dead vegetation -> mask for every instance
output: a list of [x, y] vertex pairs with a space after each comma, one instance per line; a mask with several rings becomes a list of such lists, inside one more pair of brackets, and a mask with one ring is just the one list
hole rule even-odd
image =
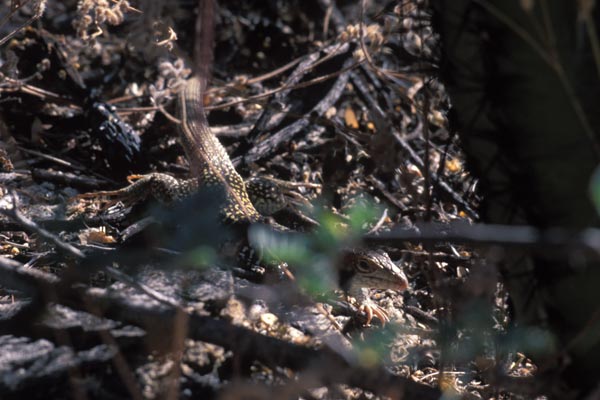
[[[538, 390], [526, 380], [537, 372], [519, 342], [505, 337], [510, 320], [504, 290], [498, 280], [493, 247], [484, 263], [467, 242], [423, 241], [418, 235], [389, 241], [392, 226], [417, 233], [416, 223], [472, 222], [477, 216], [476, 182], [464, 171], [464, 162], [446, 118], [450, 102], [435, 75], [440, 52], [425, 2], [220, 1], [217, 9], [212, 77], [205, 101], [212, 130], [226, 146], [237, 169], [246, 178], [265, 175], [293, 184], [294, 197], [310, 200], [312, 207], [296, 204], [273, 215], [274, 220], [299, 232], [282, 238], [260, 227], [249, 228], [249, 241], [289, 262], [295, 281], [267, 264], [245, 265], [226, 256], [237, 232], [216, 219], [220, 204], [209, 193], [174, 207], [160, 207], [151, 202], [100, 207], [94, 202], [72, 202], [76, 194], [124, 187], [127, 175], [160, 172], [183, 178], [190, 172], [177, 138], [173, 101], [193, 68], [197, 3], [185, 1], [2, 1], [0, 64], [0, 141], [4, 146], [0, 230], [0, 330], [0, 396], [42, 398], [297, 398], [318, 399], [359, 398], [439, 398], [441, 394], [471, 398], [516, 398]], [[359, 244], [364, 233], [368, 243], [382, 246], [411, 281], [407, 292], [373, 291], [371, 298], [390, 318], [386, 325], [376, 319], [365, 327], [366, 316], [337, 290], [332, 272], [339, 250]]]

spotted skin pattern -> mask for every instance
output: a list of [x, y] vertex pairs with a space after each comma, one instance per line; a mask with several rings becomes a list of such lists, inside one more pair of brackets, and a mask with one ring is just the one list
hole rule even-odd
[[225, 149], [216, 137], [210, 130], [204, 110], [202, 93], [203, 83], [199, 77], [190, 78], [179, 97], [178, 108], [178, 115], [181, 121], [179, 128], [181, 141], [194, 175], [198, 177], [198, 183], [206, 187], [217, 186], [226, 192], [226, 203], [222, 208], [222, 212], [225, 219], [230, 222], [256, 222], [262, 219], [249, 198], [244, 181], [235, 169]]
[[[199, 78], [195, 77], [190, 79], [179, 97], [178, 108], [180, 138], [195, 178], [180, 180], [163, 173], [130, 176], [130, 186], [118, 190], [83, 194], [76, 198], [103, 199], [109, 204], [119, 202], [131, 205], [150, 196], [165, 204], [177, 202], [194, 194], [200, 187], [207, 188], [215, 187], [224, 190], [226, 202], [221, 208], [222, 217], [227, 223], [246, 222], [252, 223], [266, 220], [261, 214], [268, 215], [286, 206], [286, 200], [283, 189], [277, 184], [277, 180], [253, 180], [248, 187], [235, 169], [225, 149], [209, 129], [202, 102], [202, 84]], [[345, 250], [337, 268], [339, 272], [339, 285], [348, 295], [353, 296], [367, 313], [369, 321], [374, 315], [384, 322], [388, 319], [387, 313], [369, 300], [368, 288], [402, 290], [408, 288], [408, 281], [404, 274], [383, 251], [357, 249]], [[279, 225], [282, 231], [287, 229]], [[256, 204], [262, 212], [257, 211]], [[252, 196], [255, 200], [255, 204], [251, 200]]]

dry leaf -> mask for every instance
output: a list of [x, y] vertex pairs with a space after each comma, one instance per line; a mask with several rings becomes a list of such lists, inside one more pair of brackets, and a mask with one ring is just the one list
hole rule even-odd
[[358, 129], [359, 127], [359, 123], [357, 119], [356, 115], [351, 107], [347, 107], [345, 111], [344, 116], [345, 122], [347, 126], [353, 129]]
[[445, 166], [447, 171], [451, 173], [456, 173], [462, 170], [462, 164], [460, 160], [456, 158], [446, 160]]
[[369, 121], [367, 124], [367, 129], [371, 131], [372, 133], [376, 133], [376, 127], [374, 123]]
[[104, 228], [91, 228], [85, 230], [78, 236], [81, 244], [85, 245], [90, 243], [105, 244], [111, 244], [116, 243], [116, 239], [110, 235], [107, 235]]

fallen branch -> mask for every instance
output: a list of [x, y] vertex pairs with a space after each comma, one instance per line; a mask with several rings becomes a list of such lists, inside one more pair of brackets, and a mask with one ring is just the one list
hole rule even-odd
[[[104, 317], [145, 328], [150, 332], [158, 327], [174, 326], [182, 312], [188, 319], [188, 338], [216, 344], [234, 352], [243, 365], [249, 365], [256, 360], [271, 368], [287, 367], [300, 372], [307, 371], [321, 380], [320, 384], [342, 383], [361, 388], [382, 395], [398, 398], [438, 399], [441, 394], [437, 389], [391, 374], [381, 366], [367, 367], [350, 365], [336, 354], [326, 349], [317, 350], [293, 344], [274, 338], [265, 336], [222, 320], [191, 314], [178, 307], [162, 304], [152, 304], [130, 301], [118, 293], [113, 293], [103, 289], [90, 289], [79, 287], [63, 287], [54, 275], [23, 268], [18, 262], [0, 258], [0, 283], [18, 287], [28, 294], [41, 288], [46, 291], [55, 291], [56, 303]], [[160, 328], [162, 337], [172, 334], [171, 330]]]
[[551, 252], [553, 256], [570, 257], [572, 253], [577, 251], [593, 259], [600, 259], [600, 229], [588, 228], [578, 232], [561, 228], [541, 230], [531, 226], [472, 224], [459, 222], [450, 224], [432, 223], [418, 224], [411, 228], [395, 227], [391, 231], [374, 234], [364, 235], [365, 242], [369, 244], [403, 247], [405, 242], [434, 244], [445, 243], [453, 243], [474, 246], [497, 246], [507, 248], [517, 248], [547, 254]]

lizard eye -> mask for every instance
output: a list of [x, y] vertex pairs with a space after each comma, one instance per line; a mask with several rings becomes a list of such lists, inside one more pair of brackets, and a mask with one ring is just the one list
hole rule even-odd
[[358, 271], [362, 273], [366, 273], [371, 272], [372, 269], [370, 264], [368, 261], [364, 260], [360, 260], [356, 265]]

